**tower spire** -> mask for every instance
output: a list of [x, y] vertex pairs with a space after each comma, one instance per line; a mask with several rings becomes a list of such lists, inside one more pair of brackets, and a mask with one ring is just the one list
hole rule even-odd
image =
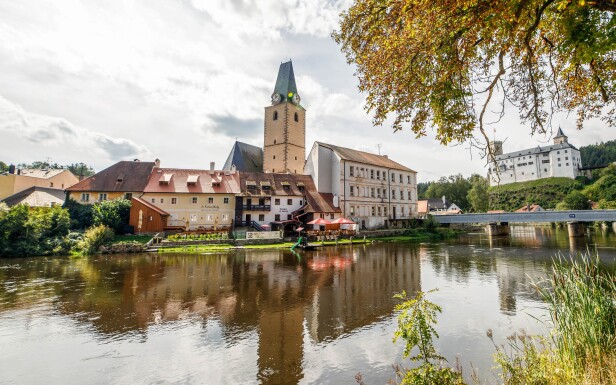
[[292, 63], [290, 60], [287, 62], [281, 63], [279, 69], [277, 78], [272, 96], [272, 103], [288, 102], [292, 102], [295, 104], [299, 104], [299, 96], [295, 96], [298, 94]]

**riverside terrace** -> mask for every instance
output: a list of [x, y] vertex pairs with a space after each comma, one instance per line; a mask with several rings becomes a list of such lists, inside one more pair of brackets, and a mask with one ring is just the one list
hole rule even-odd
[[452, 215], [436, 215], [432, 217], [441, 224], [488, 224], [487, 230], [490, 235], [505, 235], [509, 234], [509, 223], [538, 223], [567, 222], [569, 226], [569, 232], [570, 236], [580, 236], [584, 234], [584, 230], [581, 222], [597, 222], [601, 221], [610, 222], [616, 222], [616, 210], [570, 210], [566, 211], [516, 212], [494, 213], [462, 214]]

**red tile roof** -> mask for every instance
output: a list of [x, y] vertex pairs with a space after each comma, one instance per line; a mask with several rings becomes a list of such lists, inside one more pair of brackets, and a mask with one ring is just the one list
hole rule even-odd
[[[240, 193], [239, 180], [239, 176], [237, 172], [233, 173], [228, 171], [215, 171], [211, 175], [209, 170], [183, 169], [161, 168], [155, 168], [151, 174], [144, 191], [146, 193], [194, 193], [235, 194]], [[197, 181], [193, 184], [188, 184], [188, 179], [194, 180], [194, 176], [198, 176]], [[213, 186], [213, 182], [220, 185]]]
[[123, 192], [142, 192], [146, 184], [155, 165], [155, 162], [125, 161], [121, 161], [66, 189], [66, 191]]

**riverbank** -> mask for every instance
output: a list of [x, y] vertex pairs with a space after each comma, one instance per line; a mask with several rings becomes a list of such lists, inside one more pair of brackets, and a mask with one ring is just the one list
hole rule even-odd
[[[440, 228], [430, 231], [419, 229], [411, 229], [389, 230], [369, 232], [362, 233], [357, 237], [350, 239], [344, 239], [325, 241], [311, 242], [318, 247], [347, 246], [380, 243], [397, 242], [395, 243], [415, 242], [444, 239], [457, 237], [462, 232], [449, 229]], [[153, 250], [159, 253], [193, 253], [198, 254], [202, 253], [232, 251], [245, 249], [246, 250], [266, 250], [289, 249], [294, 246], [296, 242], [292, 242], [284, 241], [265, 244], [238, 244], [230, 240], [224, 243], [208, 244], [185, 244], [163, 243]], [[384, 236], [382, 234], [393, 234]]]

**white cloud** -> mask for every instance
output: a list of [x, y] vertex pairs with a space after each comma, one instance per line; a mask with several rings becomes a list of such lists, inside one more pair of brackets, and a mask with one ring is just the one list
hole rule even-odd
[[[76, 153], [85, 158], [78, 159], [66, 159], [65, 162], [75, 162], [79, 160], [101, 167], [122, 159], [139, 158], [150, 159], [151, 155], [146, 147], [124, 138], [115, 138], [98, 132], [94, 132], [74, 125], [64, 119], [27, 112], [21, 107], [0, 96], [0, 132], [5, 137], [11, 137], [10, 146], [3, 148], [3, 153], [8, 155], [15, 150], [23, 146], [30, 151], [22, 156], [21, 161], [28, 161], [43, 160], [48, 157], [60, 162], [65, 158], [65, 151]], [[4, 140], [5, 145], [10, 142]]]

